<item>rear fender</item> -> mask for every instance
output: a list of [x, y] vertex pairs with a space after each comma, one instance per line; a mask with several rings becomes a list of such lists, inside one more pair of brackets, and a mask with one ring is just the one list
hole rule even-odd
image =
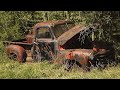
[[10, 45], [6, 47], [6, 53], [8, 57], [11, 53], [15, 53], [17, 56], [17, 60], [20, 62], [24, 60], [26, 60], [27, 56], [26, 52], [24, 48], [18, 45]]

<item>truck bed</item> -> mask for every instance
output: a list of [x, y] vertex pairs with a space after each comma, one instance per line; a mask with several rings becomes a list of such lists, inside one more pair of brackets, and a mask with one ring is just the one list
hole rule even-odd
[[3, 45], [6, 47], [9, 45], [18, 45], [22, 47], [27, 51], [27, 50], [31, 50], [32, 44], [33, 43], [28, 43], [26, 39], [18, 39], [20, 40], [8, 41], [3, 41]]
[[8, 41], [3, 41], [3, 43], [5, 46], [8, 45], [12, 44], [19, 45], [33, 45], [30, 43], [28, 43], [26, 39], [20, 39], [20, 40]]

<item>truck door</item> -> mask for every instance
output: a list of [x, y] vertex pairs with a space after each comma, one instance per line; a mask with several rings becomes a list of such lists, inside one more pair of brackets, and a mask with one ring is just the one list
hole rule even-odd
[[[40, 50], [36, 51], [40, 53], [37, 54], [39, 54], [37, 58], [40, 57], [39, 60], [41, 58], [43, 60], [50, 60], [56, 57], [56, 53], [55, 46], [56, 48], [55, 44], [56, 46], [55, 41], [49, 27], [40, 27], [36, 29], [35, 34], [35, 38], [34, 42], [38, 44], [34, 45], [38, 47], [36, 48]], [[35, 49], [32, 51], [35, 52]], [[38, 53], [33, 53], [36, 54]]]

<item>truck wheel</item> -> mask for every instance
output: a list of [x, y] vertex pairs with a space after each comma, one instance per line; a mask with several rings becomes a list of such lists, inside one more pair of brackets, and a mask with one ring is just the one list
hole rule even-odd
[[21, 62], [26, 62], [27, 54], [24, 48], [18, 45], [10, 45], [6, 47], [6, 53], [8, 57], [9, 58], [16, 61]]

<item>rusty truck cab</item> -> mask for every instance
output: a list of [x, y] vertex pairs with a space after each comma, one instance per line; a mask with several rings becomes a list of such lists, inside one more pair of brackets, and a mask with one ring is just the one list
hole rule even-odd
[[32, 43], [30, 44], [34, 44], [34, 42], [37, 42], [38, 44], [37, 46], [42, 49], [39, 49], [44, 51], [42, 52], [48, 51], [52, 51], [52, 55], [53, 53], [54, 57], [58, 57], [58, 52], [60, 51], [61, 47], [60, 47], [58, 38], [63, 34], [70, 29], [76, 25], [73, 23], [74, 22], [63, 20], [60, 20], [56, 21], [50, 21], [38, 23], [32, 27], [32, 29], [26, 37], [27, 42]]

